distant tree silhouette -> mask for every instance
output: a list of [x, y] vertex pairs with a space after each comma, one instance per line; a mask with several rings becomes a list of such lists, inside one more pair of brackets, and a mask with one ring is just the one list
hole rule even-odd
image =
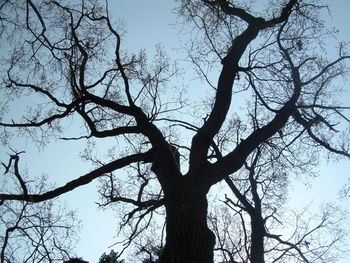
[[[66, 141], [85, 140], [87, 146], [81, 157], [95, 165], [91, 171], [83, 175], [72, 175], [73, 179], [62, 186], [45, 188], [31, 175], [26, 175], [18, 166], [18, 152], [13, 151], [3, 165], [6, 176], [0, 195], [2, 214], [6, 216], [14, 204], [42, 204], [100, 178], [100, 206], [105, 208], [117, 206], [120, 213], [120, 233], [125, 234], [122, 251], [116, 255], [106, 255], [105, 260], [113, 260], [129, 247], [146, 247], [152, 238], [162, 249], [158, 263], [214, 263], [214, 253], [219, 251], [223, 260], [234, 262], [331, 262], [336, 258], [331, 252], [344, 239], [341, 234], [329, 243], [322, 231], [330, 225], [341, 232], [340, 222], [332, 221], [329, 208], [322, 215], [318, 225], [298, 224], [298, 233], [288, 240], [273, 231], [275, 222], [281, 223], [275, 215], [276, 205], [283, 203], [289, 180], [300, 174], [310, 175], [325, 153], [330, 158], [350, 158], [349, 139], [350, 107], [339, 102], [342, 95], [338, 80], [347, 74], [346, 61], [350, 58], [343, 43], [339, 45], [333, 58], [325, 52], [329, 46], [327, 40], [333, 39], [335, 32], [328, 30], [320, 17], [327, 5], [315, 0], [270, 0], [263, 6], [253, 6], [254, 1], [210, 0], [179, 0], [176, 11], [183, 22], [182, 29], [187, 32], [186, 56], [203, 82], [199, 84], [187, 83], [188, 94], [183, 96], [183, 91], [173, 79], [180, 75], [179, 69], [171, 64], [163, 49], [158, 46], [151, 63], [144, 50], [134, 54], [123, 48], [124, 28], [111, 20], [107, 6], [96, 0], [68, 1], [5, 0], [0, 4], [0, 28], [2, 44], [7, 47], [1, 65], [1, 122], [3, 143], [10, 147], [12, 137], [25, 136], [41, 147], [54, 138]], [[54, 235], [44, 235], [51, 226], [50, 216], [45, 216], [32, 228], [41, 235], [26, 234], [24, 242], [34, 250], [41, 261], [53, 262], [67, 258], [69, 251], [55, 242]], [[15, 234], [24, 232], [20, 225], [23, 214], [16, 210], [16, 219], [1, 218], [6, 224], [1, 255], [2, 262], [9, 262], [19, 254], [11, 253], [23, 249]], [[222, 181], [227, 184], [226, 209], [222, 209], [223, 216], [209, 216], [211, 229], [208, 224], [208, 206], [217, 201], [207, 199], [208, 191]], [[27, 106], [18, 116], [12, 116], [13, 100], [18, 107]], [[318, 234], [318, 244], [309, 242], [310, 232]], [[51, 247], [59, 251], [54, 259], [46, 243], [51, 241]], [[102, 156], [94, 152], [100, 146], [109, 148]], [[197, 104], [196, 95], [209, 94]], [[28, 213], [25, 218], [37, 218], [35, 213]], [[239, 107], [241, 100], [246, 100], [245, 107]], [[164, 228], [158, 227], [161, 218], [164, 222]], [[226, 234], [221, 228], [233, 230]]]
[[112, 249], [108, 255], [105, 253], [101, 256], [98, 263], [125, 263], [125, 261], [123, 260], [118, 260], [118, 254], [113, 250]]
[[155, 245], [151, 245], [149, 244], [147, 245], [142, 247], [138, 253], [144, 255], [142, 262], [143, 263], [157, 263], [161, 257], [163, 252], [163, 247]]
[[64, 261], [64, 263], [90, 263], [86, 261], [81, 258], [72, 258], [67, 261]]

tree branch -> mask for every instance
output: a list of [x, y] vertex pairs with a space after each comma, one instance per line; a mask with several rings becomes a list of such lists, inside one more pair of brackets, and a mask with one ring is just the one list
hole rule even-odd
[[255, 150], [258, 146], [260, 144], [265, 141], [279, 131], [287, 122], [290, 117], [296, 109], [296, 103], [299, 97], [300, 97], [302, 85], [298, 68], [294, 66], [293, 62], [286, 49], [282, 45], [280, 38], [281, 34], [286, 23], [283, 24], [280, 29], [277, 37], [279, 48], [283, 53], [289, 64], [291, 77], [293, 85], [293, 93], [289, 100], [278, 110], [274, 118], [266, 125], [253, 131], [246, 139], [241, 141], [233, 151], [211, 166], [209, 174], [211, 173], [217, 175], [212, 177], [212, 184], [223, 179], [228, 175], [236, 171], [241, 168], [249, 154]]
[[312, 125], [316, 122], [312, 121], [308, 121], [304, 119], [298, 111], [295, 111], [293, 114], [293, 118], [300, 124], [304, 127], [311, 138], [317, 143], [329, 151], [337, 154], [345, 156], [349, 158], [350, 158], [350, 153], [344, 150], [340, 150], [333, 147], [328, 143], [319, 138], [315, 135], [311, 129]]
[[127, 156], [104, 165], [76, 179], [69, 182], [63, 186], [47, 192], [42, 194], [30, 194], [26, 195], [10, 194], [0, 194], [0, 200], [19, 200], [37, 203], [47, 200], [52, 199], [70, 191], [74, 190], [76, 188], [89, 183], [93, 180], [101, 176], [106, 173], [111, 172], [124, 167], [132, 163], [136, 162], [145, 161], [152, 158], [152, 150], [148, 150], [150, 151]]

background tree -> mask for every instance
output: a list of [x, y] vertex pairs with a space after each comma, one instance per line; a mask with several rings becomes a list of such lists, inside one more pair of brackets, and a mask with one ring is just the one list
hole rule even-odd
[[89, 262], [82, 260], [84, 259], [78, 258], [73, 258], [69, 259], [70, 260], [63, 262], [66, 263], [87, 263]]
[[[77, 240], [77, 233], [80, 223], [74, 211], [68, 211], [65, 206], [56, 204], [56, 200], [52, 199], [45, 202], [37, 203], [32, 203], [28, 201], [20, 201], [14, 202], [2, 201], [0, 208], [1, 236], [1, 262], [40, 262], [44, 260], [51, 262], [61, 262], [71, 254]], [[0, 186], [3, 193], [11, 193], [15, 187], [23, 190], [23, 194], [33, 191], [33, 192], [42, 193], [53, 187], [47, 184], [47, 177], [31, 178], [31, 180], [36, 180], [31, 184], [27, 184], [29, 177], [21, 175], [19, 163], [19, 152], [12, 155], [8, 164], [2, 164], [5, 167], [4, 184]]]
[[306, 203], [301, 207], [300, 212], [291, 210], [286, 204], [288, 179], [278, 163], [271, 164], [265, 157], [271, 157], [259, 147], [257, 151], [245, 164], [246, 169], [225, 180], [233, 193], [226, 195], [223, 201], [225, 207], [219, 206], [210, 214], [209, 220], [217, 239], [216, 251], [223, 262], [250, 262], [252, 258], [260, 258], [263, 262], [265, 257], [267, 262], [308, 262], [319, 261], [323, 262], [336, 261], [344, 252], [345, 243], [343, 241], [346, 234], [344, 229], [345, 221], [344, 213], [334, 203], [323, 204], [319, 212], [309, 212], [313, 209]]
[[[153, 63], [149, 63], [145, 51], [130, 55], [122, 46], [123, 29], [112, 23], [107, 9], [101, 7], [97, 1], [26, 1], [26, 5], [9, 0], [1, 4], [2, 40], [7, 41], [8, 56], [4, 60], [2, 91], [4, 95], [2, 128], [4, 144], [9, 142], [9, 134], [25, 134], [41, 145], [47, 143], [49, 138], [59, 136], [65, 140], [89, 140], [89, 146], [82, 157], [93, 162], [95, 169], [58, 187], [42, 192], [27, 191], [29, 181], [22, 180], [17, 190], [0, 194], [1, 203], [20, 201], [38, 203], [53, 199], [97, 178], [101, 179], [101, 207], [123, 203], [121, 210], [125, 216], [121, 223], [122, 229], [128, 228], [124, 249], [134, 243], [156, 218], [165, 215], [165, 244], [159, 262], [213, 262], [215, 238], [207, 223], [208, 206], [207, 194], [211, 187], [222, 180], [226, 181], [238, 200], [236, 204], [249, 214], [251, 226], [251, 249], [246, 249], [245, 261], [265, 262], [264, 238], [271, 238], [283, 243], [265, 229], [264, 221], [271, 211], [267, 210], [262, 216], [261, 195], [266, 190], [254, 176], [254, 158], [262, 151], [266, 154], [269, 166], [278, 165], [282, 171], [275, 175], [283, 183], [286, 173], [309, 172], [323, 150], [333, 156], [350, 157], [347, 130], [349, 119], [346, 106], [342, 106], [334, 99], [342, 94], [331, 84], [346, 73], [344, 60], [349, 58], [342, 43], [339, 47], [336, 59], [329, 59], [321, 52], [324, 40], [333, 36], [333, 32], [327, 31], [318, 14], [324, 7], [316, 1], [270, 1], [268, 6], [249, 7], [249, 3], [223, 0], [179, 1], [178, 12], [187, 24], [192, 25], [193, 40], [187, 48], [188, 56], [213, 93], [191, 119], [185, 121], [179, 114], [189, 109], [183, 100], [170, 97], [170, 80], [176, 73], [162, 49], [158, 47]], [[5, 112], [12, 99], [18, 100], [25, 95], [33, 101], [21, 117], [15, 118]], [[104, 160], [93, 154], [94, 139], [118, 138], [118, 144], [108, 152]], [[308, 253], [298, 253], [304, 244], [296, 242], [274, 259], [283, 262], [293, 247], [296, 260], [308, 261]], [[251, 98], [244, 111], [237, 111], [235, 98], [241, 95]], [[66, 129], [68, 121], [81, 124], [84, 129], [72, 136]], [[234, 177], [245, 167], [252, 174], [248, 180]], [[216, 84], [212, 84], [209, 68], [219, 75]], [[237, 187], [240, 181], [249, 182], [248, 193], [244, 185]], [[119, 169], [124, 169], [125, 176], [120, 175]], [[268, 194], [277, 195], [269, 189]]]
[[99, 261], [99, 263], [124, 263], [124, 260], [118, 260], [118, 254], [112, 250], [111, 250], [109, 254], [108, 255], [104, 253], [101, 257]]

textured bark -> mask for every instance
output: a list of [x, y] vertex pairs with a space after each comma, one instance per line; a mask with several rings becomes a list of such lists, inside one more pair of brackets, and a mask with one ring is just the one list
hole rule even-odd
[[251, 257], [251, 262], [256, 263], [264, 263], [264, 241], [265, 231], [264, 224], [263, 220], [252, 218], [251, 227], [252, 227], [251, 242], [251, 249], [250, 253]]
[[213, 251], [215, 243], [215, 236], [208, 227], [207, 222], [207, 206], [206, 191], [200, 191], [195, 188], [197, 187], [186, 187], [188, 188], [175, 193], [166, 200], [166, 210], [167, 214], [166, 221], [166, 232], [167, 230], [166, 245], [159, 263], [213, 263]]

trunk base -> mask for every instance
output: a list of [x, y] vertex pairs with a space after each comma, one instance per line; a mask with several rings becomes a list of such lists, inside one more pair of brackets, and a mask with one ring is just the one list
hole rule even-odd
[[215, 244], [215, 236], [211, 230], [207, 227], [207, 205], [206, 192], [201, 192], [190, 190], [188, 191], [179, 191], [180, 193], [168, 200], [166, 204], [167, 219], [166, 220], [166, 231], [167, 235], [165, 248], [161, 257], [159, 263], [213, 263], [213, 251]]

